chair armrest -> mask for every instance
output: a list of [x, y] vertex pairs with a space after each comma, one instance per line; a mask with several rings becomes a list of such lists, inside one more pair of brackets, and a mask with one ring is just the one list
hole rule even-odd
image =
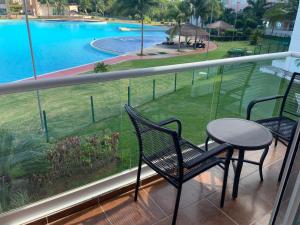
[[247, 110], [247, 120], [250, 120], [252, 108], [258, 103], [264, 102], [272, 100], [280, 99], [284, 97], [285, 96], [279, 95], [277, 96], [273, 96], [261, 98], [251, 101], [248, 105]]
[[161, 121], [157, 123], [160, 126], [164, 126], [172, 123], [176, 123], [177, 125], [177, 132], [179, 137], [181, 137], [182, 128], [181, 121], [173, 117], [169, 118], [165, 120]]
[[[217, 155], [227, 150], [231, 151], [231, 152], [233, 151], [233, 147], [230, 145], [226, 143], [219, 145], [210, 150], [205, 152], [200, 156], [192, 160], [191, 160], [187, 163], [185, 163], [185, 167], [188, 169], [189, 169]], [[232, 155], [232, 154], [233, 153], [229, 154]]]

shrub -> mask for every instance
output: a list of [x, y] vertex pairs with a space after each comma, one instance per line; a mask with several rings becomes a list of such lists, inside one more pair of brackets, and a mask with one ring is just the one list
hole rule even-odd
[[46, 177], [50, 183], [52, 179], [69, 176], [79, 171], [80, 173], [84, 172], [88, 172], [92, 169], [99, 168], [104, 166], [117, 159], [117, 152], [119, 141], [119, 133], [113, 133], [110, 135], [106, 135], [102, 137], [97, 136], [93, 136], [85, 138], [76, 137], [69, 137], [55, 144], [52, 149], [48, 151], [47, 155], [47, 159], [50, 166], [50, 170], [47, 177]]
[[229, 29], [225, 31], [224, 32], [224, 36], [231, 36], [236, 35], [237, 32], [233, 29]]
[[257, 45], [258, 43], [259, 38], [261, 34], [259, 30], [258, 29], [256, 30], [255, 31], [250, 37], [250, 44], [253, 45]]
[[145, 23], [149, 23], [149, 25], [152, 21], [150, 17], [149, 16], [146, 16], [145, 15], [144, 20]]
[[94, 68], [94, 72], [96, 73], [103, 72], [107, 72], [108, 70], [108, 65], [106, 65], [106, 64], [102, 62], [99, 62], [95, 64]]

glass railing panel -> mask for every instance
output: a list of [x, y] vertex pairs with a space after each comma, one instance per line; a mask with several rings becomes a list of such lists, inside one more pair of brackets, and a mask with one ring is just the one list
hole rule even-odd
[[[127, 160], [128, 156], [119, 150], [122, 141], [120, 137], [121, 133], [122, 118], [121, 109], [121, 90], [119, 81], [105, 83], [81, 85], [40, 91], [43, 115], [41, 124], [37, 105], [36, 92], [32, 92], [0, 96], [1, 108], [0, 112], [1, 118], [0, 143], [2, 147], [0, 153], [1, 165], [0, 169], [1, 175], [0, 187], [1, 195], [1, 208], [3, 212], [58, 194], [103, 178], [121, 171], [130, 166], [121, 164]], [[92, 119], [92, 110], [90, 96], [94, 98], [94, 110], [95, 120]]]
[[155, 76], [156, 86], [156, 97], [161, 97], [167, 94], [169, 94], [175, 91], [176, 89], [176, 84], [177, 74], [175, 73], [169, 73], [171, 74], [166, 74]]
[[[263, 97], [278, 95], [283, 93], [287, 83], [285, 77], [285, 71], [273, 65], [272, 61], [267, 61], [269, 62], [248, 63], [229, 65], [219, 67], [219, 73], [221, 77], [221, 82], [219, 88], [219, 97], [217, 105], [217, 117], [237, 117], [246, 118], [248, 104], [253, 100]], [[279, 101], [271, 101], [256, 106], [251, 113], [252, 119], [256, 119], [273, 116], [277, 114], [279, 109]]]
[[45, 151], [50, 148], [50, 145], [45, 142], [37, 105], [36, 92], [30, 92], [26, 93], [14, 94], [0, 96], [0, 116], [1, 118], [0, 125], [0, 208], [1, 212], [5, 212], [15, 208], [23, 206], [35, 201], [40, 198], [34, 190], [39, 187], [39, 179], [36, 175], [45, 170], [48, 166], [45, 162]]
[[132, 79], [126, 79], [123, 81], [128, 83], [127, 92], [127, 104], [134, 106], [138, 106], [146, 103], [155, 99], [157, 94], [156, 91], [156, 77], [154, 76], [146, 76], [148, 77], [144, 77]]
[[[211, 112], [216, 109], [213, 107], [214, 89], [216, 78], [216, 74], [212, 73], [216, 70], [212, 67], [208, 75], [208, 69], [190, 70], [174, 74], [168, 74], [156, 76], [156, 88], [155, 93], [159, 93], [154, 100], [147, 102], [136, 107], [141, 113], [152, 120], [157, 122], [172, 117], [178, 118], [183, 123], [183, 136], [195, 143], [200, 144], [204, 142], [206, 135], [205, 129], [207, 124], [211, 119], [215, 112]], [[144, 80], [138, 80], [143, 84], [144, 84]], [[133, 79], [131, 79], [131, 84], [134, 84]], [[137, 146], [131, 148], [137, 150]], [[133, 129], [130, 125], [128, 128]], [[137, 154], [133, 152], [132, 155]], [[146, 80], [148, 78], [142, 78]]]

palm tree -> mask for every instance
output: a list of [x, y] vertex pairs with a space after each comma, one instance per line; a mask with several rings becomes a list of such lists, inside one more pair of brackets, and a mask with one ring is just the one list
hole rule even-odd
[[186, 1], [178, 1], [169, 11], [169, 16], [170, 18], [175, 20], [176, 21], [176, 25], [172, 30], [171, 35], [178, 33], [179, 38], [178, 43], [179, 41], [178, 47], [178, 51], [180, 51], [181, 33], [181, 26], [183, 22], [186, 22], [191, 15], [192, 13], [192, 7], [190, 3]]
[[258, 24], [261, 25], [263, 21], [263, 17], [265, 13], [270, 6], [270, 3], [267, 2], [267, 0], [248, 0], [248, 6], [244, 9], [243, 13], [244, 12], [248, 14], [254, 18], [256, 19]]
[[55, 0], [55, 2], [54, 2], [57, 13], [57, 15], [63, 15], [64, 13], [64, 7], [67, 3], [67, 0]]
[[149, 14], [152, 8], [160, 6], [158, 0], [120, 0], [118, 3], [118, 8], [124, 13], [128, 15], [137, 15], [141, 21], [141, 50], [140, 55], [143, 55], [144, 43], [144, 21], [145, 15]]
[[[204, 19], [207, 18], [210, 13], [209, 8], [209, 1], [207, 0], [190, 0], [191, 3], [193, 7], [192, 8], [192, 13], [194, 17], [196, 20], [196, 26], [199, 26], [199, 18], [201, 18], [201, 27], [203, 28], [204, 23]], [[195, 44], [197, 41], [198, 35], [196, 30], [195, 40]]]
[[91, 8], [91, 1], [87, 0], [79, 0], [79, 5], [80, 11], [85, 12], [83, 13], [88, 14], [88, 12]]
[[275, 4], [265, 13], [264, 18], [265, 18], [271, 23], [272, 27], [272, 32], [270, 33], [273, 33], [276, 22], [277, 22], [285, 18], [288, 13], [288, 12], [285, 8], [285, 3], [278, 3], [276, 4]]
[[191, 5], [192, 3], [193, 9], [192, 7], [193, 11], [192, 12], [194, 17], [196, 20], [196, 26], [199, 26], [199, 18], [201, 18], [201, 22], [202, 22], [201, 26], [203, 29], [203, 20], [205, 16], [206, 18], [209, 13], [209, 9], [208, 7], [209, 1], [207, 0], [190, 0]]
[[[220, 1], [221, 0], [210, 0], [207, 5], [209, 10], [209, 13], [206, 13], [205, 18], [207, 20], [209, 15], [212, 18], [210, 19], [215, 18], [219, 18], [221, 16], [222, 12], [222, 5]], [[210, 22], [212, 22], [211, 20]]]
[[287, 11], [288, 12], [287, 17], [286, 19], [293, 20], [295, 20], [297, 14], [299, 2], [299, 0], [289, 0], [286, 5], [286, 8], [285, 8]]
[[42, 4], [46, 4], [47, 8], [47, 15], [49, 18], [50, 14], [50, 6], [55, 3], [54, 2], [53, 0], [42, 0], [40, 1]]

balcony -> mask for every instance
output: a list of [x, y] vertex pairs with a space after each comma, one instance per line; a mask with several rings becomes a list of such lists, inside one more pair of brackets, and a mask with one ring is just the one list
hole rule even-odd
[[[223, 171], [220, 169], [212, 169], [190, 181], [184, 185], [180, 208], [178, 216], [177, 224], [195, 224], [207, 225], [205, 224], [217, 225], [221, 224], [232, 225], [237, 224], [242, 225], [268, 225], [277, 192], [279, 186], [277, 179], [285, 151], [285, 147], [280, 143], [275, 150], [272, 145], [264, 166], [264, 172], [265, 178], [264, 182], [260, 182], [257, 167], [249, 164], [244, 166], [241, 180], [239, 197], [235, 200], [231, 200], [231, 192], [232, 184], [229, 182], [227, 196], [224, 209], [219, 209], [219, 202]], [[171, 224], [172, 220], [173, 206], [175, 205], [176, 189], [161, 179], [152, 183], [145, 185], [140, 193], [138, 203], [134, 203], [132, 191], [123, 195], [98, 204], [60, 220], [56, 221], [50, 224], [139, 224]], [[247, 159], [259, 160], [260, 156], [260, 151], [247, 154]], [[233, 171], [231, 171], [229, 180], [233, 181]]]
[[[183, 122], [183, 136], [199, 145], [204, 143], [206, 136], [205, 128], [208, 122], [217, 118], [228, 117], [245, 118], [247, 105], [252, 99], [284, 93], [293, 68], [297, 66], [294, 59], [300, 56], [298, 53], [284, 52], [175, 65], [123, 71], [117, 71], [100, 74], [86, 74], [61, 78], [42, 79], [11, 83], [0, 86], [1, 116], [2, 120], [0, 143], [9, 149], [3, 157], [1, 192], [1, 205], [3, 213], [0, 218], [1, 224], [13, 224], [34, 222], [64, 224], [80, 223], [119, 224], [169, 224], [174, 204], [175, 192], [167, 183], [157, 180], [144, 186], [138, 203], [134, 203], [131, 192], [115, 198], [106, 199], [110, 193], [118, 194], [129, 191], [135, 179], [138, 156], [137, 145], [132, 126], [122, 108], [125, 103], [132, 105], [145, 115], [156, 121], [175, 116]], [[222, 175], [221, 170], [213, 169], [201, 175], [184, 185], [178, 224], [267, 224], [275, 199], [278, 188], [277, 177], [286, 148], [279, 144], [276, 149], [271, 148], [264, 165], [265, 182], [260, 183], [257, 166], [247, 165], [243, 168], [239, 197], [234, 201], [227, 195], [224, 210], [218, 207], [219, 196]], [[262, 106], [256, 107], [253, 112], [253, 119], [275, 115], [279, 109], [279, 103], [275, 101]], [[247, 152], [246, 159], [258, 160], [262, 151]], [[152, 179], [155, 174], [148, 167], [144, 167], [143, 178]], [[231, 194], [233, 171], [231, 171], [227, 192]], [[81, 209], [72, 210], [76, 205]], [[81, 208], [85, 204], [86, 209]]]

